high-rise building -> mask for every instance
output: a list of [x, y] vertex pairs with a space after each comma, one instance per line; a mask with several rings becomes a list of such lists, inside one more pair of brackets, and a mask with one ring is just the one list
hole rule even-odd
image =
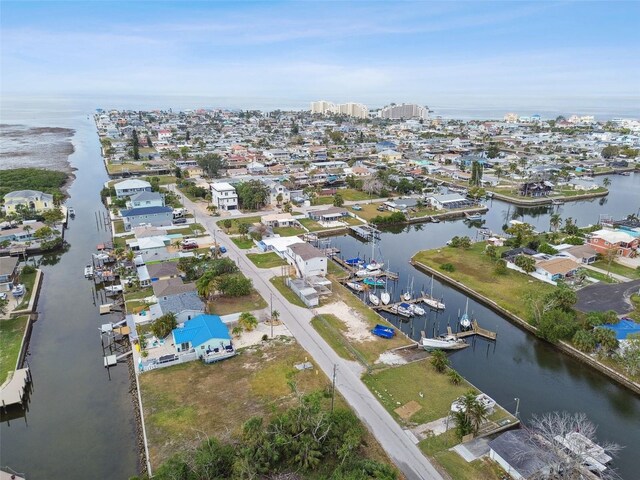
[[322, 115], [333, 114], [339, 114], [346, 115], [358, 118], [368, 118], [368, 108], [366, 105], [352, 102], [341, 104], [336, 104], [325, 101], [318, 101], [316, 102], [311, 102], [311, 113], [324, 114]]
[[398, 120], [399, 119], [410, 119], [414, 118], [423, 119], [428, 119], [429, 111], [427, 107], [415, 104], [399, 104], [395, 105], [390, 105], [381, 109], [379, 114], [381, 118]]
[[508, 123], [517, 123], [519, 119], [519, 117], [517, 113], [508, 113], [504, 115], [504, 121]]

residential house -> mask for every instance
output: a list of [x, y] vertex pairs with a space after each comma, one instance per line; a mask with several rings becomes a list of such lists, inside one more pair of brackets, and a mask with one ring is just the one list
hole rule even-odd
[[233, 352], [233, 348], [230, 335], [227, 327], [217, 315], [211, 315], [201, 314], [185, 322], [177, 328], [172, 331], [173, 343], [178, 353], [188, 352], [194, 349], [200, 358], [217, 353]]
[[500, 465], [509, 476], [515, 480], [530, 480], [544, 478], [549, 474], [549, 458], [550, 453], [547, 449], [543, 450], [537, 443], [531, 439], [531, 435], [527, 430], [520, 429], [518, 430], [510, 430], [503, 433], [493, 440], [489, 441], [489, 457]]
[[127, 206], [131, 209], [146, 207], [165, 207], [164, 196], [157, 192], [151, 192], [145, 191], [140, 193], [134, 194], [127, 203]]
[[289, 245], [285, 259], [288, 263], [296, 268], [301, 277], [318, 276], [325, 276], [327, 273], [327, 258], [322, 251], [308, 243], [304, 242]]
[[124, 224], [125, 230], [128, 231], [135, 227], [142, 225], [163, 226], [168, 226], [172, 225], [173, 215], [173, 209], [170, 207], [154, 206], [150, 207], [134, 208], [120, 211]]
[[26, 242], [34, 240], [34, 233], [39, 229], [47, 225], [38, 221], [28, 221], [11, 228], [0, 229], [0, 242], [10, 241], [11, 242]]
[[406, 213], [408, 209], [412, 209], [417, 208], [418, 203], [418, 199], [412, 198], [403, 198], [405, 199], [400, 199], [393, 201], [388, 201], [384, 202], [385, 207], [392, 212], [399, 212]]
[[586, 180], [581, 178], [576, 178], [569, 180], [569, 184], [576, 190], [587, 191], [595, 190], [599, 188], [599, 185], [594, 182], [590, 180]]
[[161, 280], [166, 280], [179, 277], [181, 273], [178, 267], [178, 263], [174, 261], [164, 261], [166, 262], [152, 263], [147, 265], [147, 269], [151, 282], [155, 282]]
[[553, 185], [549, 182], [543, 181], [541, 182], [527, 182], [523, 183], [520, 187], [520, 195], [530, 197], [542, 197], [547, 196], [553, 191]]
[[212, 203], [218, 210], [234, 210], [238, 209], [238, 197], [235, 188], [228, 183], [224, 182], [211, 183]]
[[581, 265], [569, 258], [555, 257], [547, 260], [541, 260], [536, 263], [536, 273], [542, 277], [542, 279], [553, 282], [574, 276]]
[[382, 151], [378, 153], [378, 158], [383, 161], [393, 163], [398, 161], [402, 159], [402, 155], [401, 153], [394, 150], [388, 149]]
[[53, 195], [34, 190], [20, 190], [8, 193], [4, 197], [4, 209], [7, 214], [14, 214], [17, 210], [22, 209], [38, 212], [49, 210], [55, 208], [53, 199]]
[[154, 293], [163, 312], [163, 313], [172, 312], [177, 313], [186, 310], [195, 310], [204, 311], [204, 304], [198, 295], [197, 290], [194, 283], [183, 283], [180, 278], [171, 278], [164, 280], [159, 280], [152, 283]]
[[588, 245], [577, 245], [575, 246], [567, 245], [567, 248], [560, 248], [556, 247], [559, 251], [558, 256], [565, 256], [579, 263], [584, 264], [590, 264], [594, 263], [597, 259], [597, 252], [592, 246], [587, 244]]
[[309, 211], [307, 214], [310, 219], [321, 222], [326, 222], [339, 221], [341, 218], [349, 215], [349, 213], [346, 209], [339, 207], [332, 207], [322, 210]]
[[6, 257], [0, 257], [0, 292], [7, 292], [11, 290], [14, 284], [18, 278], [18, 257], [4, 256]]
[[289, 189], [283, 185], [277, 182], [269, 181], [270, 182], [265, 182], [269, 190], [270, 199], [269, 200], [270, 205], [275, 206], [282, 205], [291, 202], [291, 193]]
[[622, 230], [611, 230], [603, 229], [590, 233], [587, 238], [587, 243], [595, 249], [598, 253], [605, 254], [610, 250], [615, 248], [619, 256], [630, 257], [636, 255], [640, 244], [640, 239]]
[[116, 197], [120, 199], [128, 196], [130, 197], [139, 193], [144, 192], [151, 192], [152, 188], [150, 183], [146, 181], [137, 179], [128, 179], [115, 184], [114, 186], [116, 193]]
[[475, 204], [462, 195], [455, 193], [451, 193], [447, 194], [427, 194], [425, 200], [430, 206], [439, 210], [447, 210], [471, 206]]
[[296, 219], [292, 217], [290, 213], [284, 213], [280, 214], [275, 214], [263, 215], [260, 222], [266, 226], [273, 227], [285, 227], [294, 226], [298, 223]]

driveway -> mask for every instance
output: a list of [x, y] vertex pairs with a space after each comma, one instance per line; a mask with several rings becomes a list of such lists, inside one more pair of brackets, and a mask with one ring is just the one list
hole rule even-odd
[[640, 280], [633, 280], [633, 281], [617, 284], [596, 284], [583, 288], [577, 292], [578, 300], [575, 307], [582, 312], [597, 311], [603, 312], [604, 311], [612, 310], [619, 314], [624, 314], [633, 310], [633, 305], [631, 304], [630, 297], [633, 293], [639, 293], [640, 289]]
[[358, 363], [342, 359], [317, 333], [310, 323], [313, 316], [312, 311], [290, 304], [268, 280], [275, 274], [268, 269], [258, 269], [216, 224], [220, 217], [211, 217], [206, 211], [206, 205], [193, 203], [184, 197], [184, 203], [187, 208], [198, 213], [198, 220], [205, 228], [227, 247], [229, 257], [237, 261], [239, 267], [245, 275], [253, 280], [254, 287], [272, 307], [280, 312], [280, 318], [299, 343], [312, 357], [316, 363], [330, 379], [336, 367], [336, 387], [358, 416], [372, 433], [398, 468], [410, 480], [418, 479], [425, 480], [429, 479], [442, 480], [442, 477], [425, 456], [361, 381], [363, 369]]

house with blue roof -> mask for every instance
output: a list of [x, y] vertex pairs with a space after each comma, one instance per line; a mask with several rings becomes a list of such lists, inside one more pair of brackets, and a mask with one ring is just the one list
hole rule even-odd
[[178, 353], [184, 353], [194, 350], [198, 355], [198, 357], [206, 361], [212, 361], [221, 357], [227, 357], [235, 354], [231, 340], [231, 336], [226, 325], [222, 321], [219, 316], [215, 315], [201, 314], [185, 322], [180, 326], [172, 331], [173, 342]]
[[127, 209], [123, 209], [120, 213], [123, 219], [125, 230], [129, 231], [133, 228], [142, 225], [150, 225], [158, 227], [163, 226], [168, 226], [172, 225], [173, 214], [173, 210], [171, 207], [163, 206], [149, 206], [151, 207], [146, 207]]

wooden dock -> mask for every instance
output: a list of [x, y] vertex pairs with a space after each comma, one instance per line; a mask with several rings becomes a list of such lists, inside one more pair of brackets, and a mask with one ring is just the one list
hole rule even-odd
[[0, 393], [0, 403], [5, 411], [9, 407], [13, 405], [21, 405], [24, 409], [24, 399], [27, 389], [28, 384], [31, 382], [31, 374], [29, 368], [16, 369], [11, 375], [10, 379], [3, 384]]
[[479, 326], [478, 322], [474, 319], [470, 330], [454, 333], [449, 325], [447, 328], [447, 333], [458, 338], [464, 338], [472, 336], [477, 335], [492, 341], [495, 341], [497, 337], [497, 332], [492, 332]]
[[348, 230], [356, 236], [363, 239], [368, 241], [372, 239], [379, 238], [381, 234], [381, 231], [367, 224], [360, 226], [350, 226]]
[[[407, 301], [404, 300], [386, 305], [371, 306], [371, 308], [375, 310], [385, 311], [389, 313], [395, 314], [396, 313], [394, 309], [399, 305], [403, 303], [412, 304], [423, 302], [425, 298], [430, 298], [426, 296], [420, 296]], [[426, 307], [432, 310], [427, 304]]]
[[[336, 255], [332, 255], [329, 257], [352, 276], [359, 270], [363, 267], [361, 266], [354, 267], [348, 264], [345, 260], [341, 258]], [[386, 270], [383, 270], [381, 274], [375, 275], [375, 278], [387, 278], [391, 280], [398, 280], [400, 274]], [[358, 278], [358, 281], [362, 281], [366, 277], [361, 277], [363, 278]]]

